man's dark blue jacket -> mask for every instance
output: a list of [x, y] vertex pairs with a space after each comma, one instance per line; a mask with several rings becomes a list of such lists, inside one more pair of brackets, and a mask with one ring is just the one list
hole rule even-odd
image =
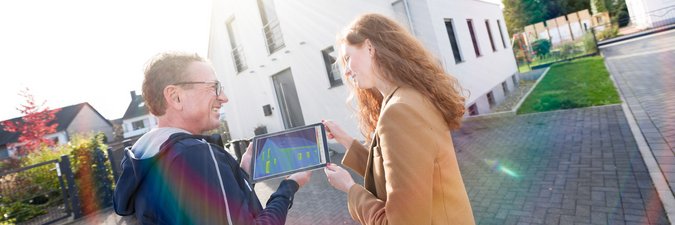
[[121, 164], [122, 172], [114, 192], [114, 208], [117, 214], [126, 216], [134, 214], [141, 224], [284, 224], [295, 193], [299, 188], [298, 184], [291, 180], [283, 180], [278, 188], [268, 201], [264, 210], [248, 180], [248, 174], [241, 169], [234, 158], [219, 146], [208, 142], [208, 137], [191, 135], [175, 128], [159, 128], [149, 132], [139, 139], [131, 150], [127, 150]]

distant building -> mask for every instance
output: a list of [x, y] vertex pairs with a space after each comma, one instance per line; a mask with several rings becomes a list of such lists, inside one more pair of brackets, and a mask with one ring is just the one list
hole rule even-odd
[[230, 100], [224, 107], [233, 140], [250, 137], [263, 131], [274, 132], [293, 127], [320, 122], [322, 118], [335, 120], [351, 135], [360, 136], [353, 113], [345, 102], [350, 90], [343, 83], [341, 70], [334, 64], [339, 46], [335, 46], [336, 34], [358, 15], [373, 12], [389, 16], [397, 20], [421, 41], [438, 59], [447, 72], [456, 77], [466, 90], [467, 116], [488, 113], [493, 106], [503, 101], [506, 95], [518, 85], [517, 67], [500, 5], [480, 0], [435, 1], [427, 0], [370, 1], [352, 0], [335, 1], [325, 0], [305, 0], [283, 1], [263, 0], [251, 1], [217, 0], [213, 4], [208, 58], [212, 62]]
[[644, 29], [655, 27], [663, 26], [675, 23], [675, 1], [670, 0], [625, 0], [628, 11], [631, 19], [631, 23], [637, 27], [637, 28]]
[[[112, 124], [88, 103], [87, 102], [61, 108], [55, 115], [55, 121], [58, 125], [55, 133], [46, 135], [45, 138], [51, 139], [57, 143], [67, 143], [73, 134], [95, 132], [93, 133], [103, 132], [108, 140], [113, 140]], [[16, 148], [9, 148], [9, 146], [17, 142], [20, 135], [21, 134], [4, 131], [3, 126], [0, 124], [0, 159], [5, 159], [15, 155]], [[22, 117], [18, 117], [10, 120], [15, 122], [20, 121]], [[19, 142], [19, 149], [21, 145]]]
[[131, 101], [123, 117], [122, 116], [123, 138], [125, 139], [134, 138], [146, 133], [153, 128], [157, 127], [157, 118], [149, 113], [148, 109], [146, 106], [142, 95], [137, 95], [135, 91], [130, 92], [131, 97]]

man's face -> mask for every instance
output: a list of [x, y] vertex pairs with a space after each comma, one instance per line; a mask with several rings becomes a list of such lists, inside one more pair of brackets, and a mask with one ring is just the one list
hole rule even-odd
[[[217, 128], [220, 124], [219, 117], [219, 111], [223, 104], [229, 101], [222, 90], [216, 90], [221, 87], [216, 84], [217, 80], [214, 70], [208, 63], [202, 62], [192, 62], [186, 70], [188, 76], [184, 82], [206, 82], [187, 85], [182, 87], [185, 98], [182, 103], [183, 105], [181, 116], [186, 124], [185, 125], [190, 127], [192, 131], [198, 131], [200, 133]], [[220, 91], [220, 95], [216, 94]]]

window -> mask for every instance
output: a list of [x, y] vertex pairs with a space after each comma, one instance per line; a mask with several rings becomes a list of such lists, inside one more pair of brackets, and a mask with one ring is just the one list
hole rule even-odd
[[134, 131], [139, 130], [145, 128], [144, 122], [143, 120], [139, 120], [139, 121], [132, 122], [132, 127]]
[[273, 2], [273, 0], [257, 0], [260, 14], [263, 25], [263, 32], [265, 36], [266, 44], [269, 54], [271, 54], [286, 46], [285, 45], [280, 26], [275, 9]]
[[330, 84], [331, 87], [334, 87], [339, 86], [343, 84], [339, 67], [337, 63], [336, 62], [337, 57], [335, 52], [333, 46], [331, 46], [321, 51]]
[[491, 107], [492, 107], [497, 104], [496, 103], [493, 92], [491, 90], [487, 95], [488, 102], [490, 106]]
[[229, 35], [230, 43], [232, 51], [231, 53], [235, 66], [236, 72], [239, 73], [247, 69], [247, 65], [245, 56], [242, 47], [239, 42], [240, 41], [236, 31], [236, 21], [234, 17], [226, 23], [228, 35]]
[[519, 85], [518, 84], [518, 82], [515, 76], [515, 74], [513, 74], [511, 78], [514, 85], [515, 86]]
[[451, 19], [446, 19], [445, 24], [448, 35], [453, 53], [454, 58], [456, 63], [459, 63], [463, 61], [460, 51], [458, 43], [456, 37], [453, 24], [453, 20]]
[[469, 115], [472, 116], [478, 115], [478, 112], [476, 104], [475, 103], [471, 105], [468, 109]]
[[489, 20], [485, 20], [486, 30], [487, 28], [488, 35], [493, 52], [496, 52], [496, 49], [490, 27]]
[[503, 91], [503, 92], [505, 96], [508, 92], [508, 87], [506, 81], [502, 82], [501, 84]]
[[501, 24], [499, 20], [497, 20], [497, 24], [499, 29], [500, 36], [503, 44], [503, 47], [506, 48], [507, 44], [506, 46], [506, 42], [504, 38], [504, 34], [503, 33]]
[[472, 19], [467, 19], [467, 23], [471, 37], [471, 38], [476, 56], [476, 57], [480, 57], [481, 55], [477, 41], [477, 39], [474, 30], [473, 23]]

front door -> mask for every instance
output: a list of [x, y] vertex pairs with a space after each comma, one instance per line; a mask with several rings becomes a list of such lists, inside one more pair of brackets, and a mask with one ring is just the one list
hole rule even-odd
[[281, 112], [284, 125], [285, 129], [301, 126], [305, 125], [300, 104], [291, 71], [290, 69], [286, 69], [272, 77], [274, 85], [278, 103]]

